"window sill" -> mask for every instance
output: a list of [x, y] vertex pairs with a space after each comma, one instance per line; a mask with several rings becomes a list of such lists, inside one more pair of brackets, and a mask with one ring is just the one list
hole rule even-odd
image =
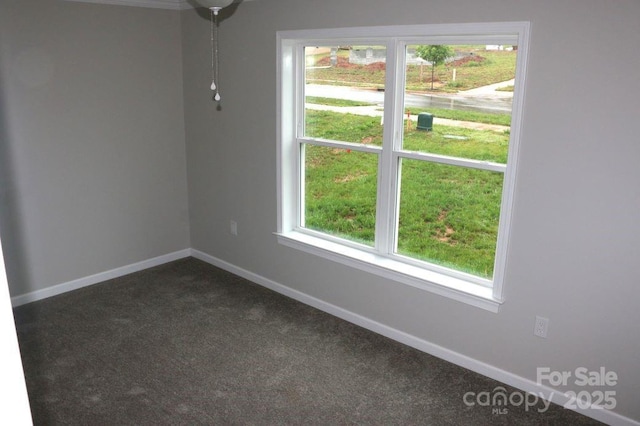
[[284, 233], [276, 233], [280, 244], [347, 265], [392, 280], [496, 313], [503, 302], [493, 297], [492, 289], [464, 280], [414, 266], [395, 260], [354, 248], [299, 232], [292, 231]]

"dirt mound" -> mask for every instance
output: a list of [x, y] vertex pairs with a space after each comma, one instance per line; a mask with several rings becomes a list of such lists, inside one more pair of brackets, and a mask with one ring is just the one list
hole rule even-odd
[[476, 62], [480, 63], [484, 61], [486, 58], [476, 55], [470, 55], [448, 63], [449, 66], [459, 67], [471, 62]]
[[386, 70], [386, 64], [383, 62], [376, 62], [364, 66], [365, 69], [372, 71], [382, 71]]
[[[349, 62], [348, 58], [342, 57], [338, 57], [336, 67], [346, 69], [363, 69], [373, 71], [382, 71], [386, 69], [386, 64], [383, 62], [377, 62], [366, 65], [353, 64]], [[316, 62], [316, 66], [331, 66], [331, 61], [330, 57], [324, 57]]]

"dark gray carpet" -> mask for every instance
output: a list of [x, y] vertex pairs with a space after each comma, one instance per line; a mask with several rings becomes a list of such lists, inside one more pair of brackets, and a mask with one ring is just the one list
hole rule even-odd
[[341, 424], [454, 425], [511, 424], [597, 424], [592, 420], [554, 405], [545, 413], [509, 406], [507, 414], [492, 414], [492, 407], [467, 407], [462, 400], [466, 392], [492, 391], [500, 383], [413, 349], [292, 300], [195, 259], [185, 259], [14, 309], [34, 422], [38, 424], [90, 425], [121, 424], [151, 425], [242, 424]]

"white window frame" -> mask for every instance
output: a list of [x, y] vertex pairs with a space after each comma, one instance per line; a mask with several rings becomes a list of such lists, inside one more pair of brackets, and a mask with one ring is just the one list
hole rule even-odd
[[[313, 254], [399, 282], [497, 313], [504, 300], [504, 284], [521, 126], [530, 26], [529, 22], [502, 22], [495, 23], [416, 25], [289, 31], [277, 32], [277, 161], [278, 211], [276, 236], [281, 244]], [[396, 221], [397, 205], [392, 200], [397, 192], [395, 187], [379, 188], [376, 223], [376, 243], [374, 248], [303, 228], [300, 223], [304, 186], [303, 167], [301, 163], [301, 150], [304, 110], [304, 46], [343, 45], [351, 43], [387, 46], [387, 65], [386, 73], [383, 148], [353, 144], [353, 149], [380, 154], [379, 174], [394, 173], [399, 157], [420, 159], [428, 156], [430, 161], [444, 164], [463, 165], [456, 159], [425, 153], [406, 153], [400, 149], [403, 124], [404, 59], [405, 46], [413, 44], [500, 44], [518, 46], [517, 64], [507, 165], [476, 161], [478, 168], [504, 172], [504, 177], [493, 281], [454, 270], [390, 254], [389, 249], [396, 244], [386, 237], [391, 234], [386, 228]], [[314, 144], [333, 146], [333, 142], [313, 139]], [[380, 175], [377, 182], [398, 182]], [[336, 147], [344, 147], [345, 143], [339, 142]]]

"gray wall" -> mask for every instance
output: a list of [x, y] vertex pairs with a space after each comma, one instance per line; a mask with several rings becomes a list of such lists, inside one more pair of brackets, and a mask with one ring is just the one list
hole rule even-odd
[[[468, 1], [453, 0], [353, 1], [267, 0], [241, 4], [230, 19], [223, 20], [220, 27], [222, 109], [217, 111], [209, 99], [208, 21], [193, 11], [182, 11], [183, 35], [185, 114], [192, 247], [290, 287], [470, 357], [535, 381], [536, 366], [571, 371], [581, 366], [593, 369], [603, 366], [618, 373], [617, 412], [640, 421], [640, 407], [637, 403], [640, 386], [640, 323], [638, 266], [640, 239], [638, 213], [640, 209], [640, 146], [637, 135], [640, 92], [640, 55], [634, 54], [640, 41], [640, 4], [635, 0]], [[532, 30], [519, 175], [506, 282], [506, 302], [498, 315], [363, 273], [279, 245], [272, 234], [276, 229], [276, 30], [375, 25], [531, 20]], [[549, 337], [545, 340], [533, 336], [533, 321], [536, 314], [550, 318]], [[229, 234], [229, 219], [239, 222], [239, 236]]]
[[180, 13], [175, 11], [40, 0], [1, 0], [0, 5], [0, 143], [1, 191], [0, 227], [11, 291], [14, 296], [145, 260], [189, 247], [184, 134], [180, 29]]
[[[18, 295], [189, 247], [199, 250], [310, 295], [477, 360], [533, 380], [538, 366], [561, 370], [605, 367], [620, 374], [616, 412], [640, 421], [640, 407], [635, 403], [640, 392], [638, 282], [635, 266], [639, 258], [640, 146], [636, 131], [640, 94], [640, 56], [634, 54], [640, 41], [640, 4], [635, 0], [500, 1], [406, 0], [393, 2], [374, 0], [259, 0], [224, 11], [220, 29], [222, 108], [217, 111], [209, 95], [209, 25], [205, 14], [43, 0], [1, 0], [0, 7], [0, 228], [12, 295]], [[532, 21], [531, 47], [519, 174], [506, 282], [506, 302], [498, 315], [363, 273], [278, 245], [272, 233], [276, 230], [276, 188], [275, 31], [280, 30], [350, 26], [517, 20]], [[536, 339], [531, 332], [536, 313], [551, 318], [548, 340]], [[239, 222], [239, 236], [229, 234], [229, 219]]]

